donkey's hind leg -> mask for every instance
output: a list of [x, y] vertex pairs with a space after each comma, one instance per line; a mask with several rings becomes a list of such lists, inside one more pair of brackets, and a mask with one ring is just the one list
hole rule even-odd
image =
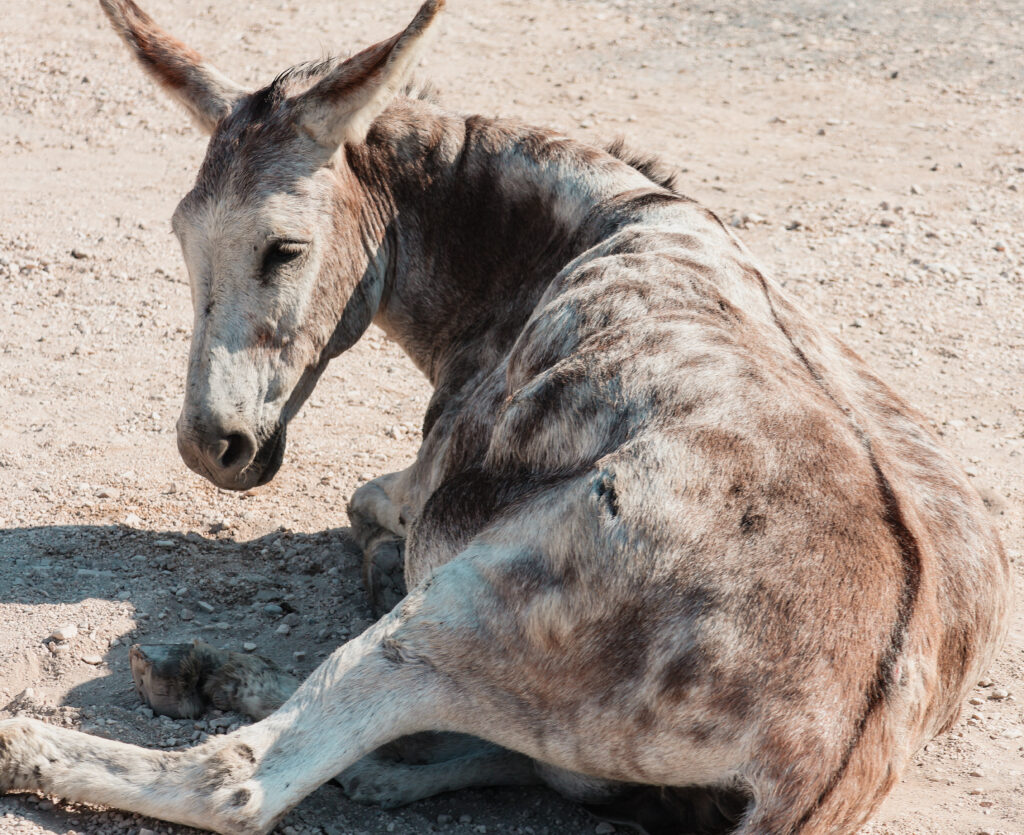
[[471, 788], [536, 784], [540, 781], [529, 757], [468, 735], [430, 732], [405, 737], [383, 747], [359, 761], [336, 778], [350, 798], [359, 802], [393, 808], [442, 793]]

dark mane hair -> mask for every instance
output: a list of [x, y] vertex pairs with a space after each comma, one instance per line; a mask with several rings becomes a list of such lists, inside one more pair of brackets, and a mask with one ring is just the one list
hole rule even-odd
[[626, 146], [624, 138], [618, 137], [606, 147], [607, 152], [634, 168], [656, 184], [677, 195], [684, 196], [679, 189], [677, 180], [678, 172], [672, 167], [654, 155], [640, 153]]

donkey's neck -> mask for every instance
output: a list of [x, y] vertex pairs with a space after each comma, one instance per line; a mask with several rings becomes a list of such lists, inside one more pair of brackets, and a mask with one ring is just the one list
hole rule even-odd
[[376, 322], [398, 342], [435, 386], [455, 387], [492, 366], [506, 354], [553, 277], [574, 257], [592, 246], [601, 235], [600, 224], [592, 222], [597, 206], [611, 196], [634, 188], [658, 188], [636, 170], [607, 153], [583, 145], [556, 133], [502, 120], [454, 116], [424, 102], [403, 99], [387, 110], [374, 126], [364, 148], [350, 149], [350, 165], [380, 203], [389, 263]]

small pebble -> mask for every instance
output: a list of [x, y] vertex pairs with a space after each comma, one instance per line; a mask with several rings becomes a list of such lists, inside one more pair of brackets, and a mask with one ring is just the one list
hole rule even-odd
[[1009, 692], [1004, 689], [998, 688], [992, 690], [988, 697], [989, 700], [1004, 700], [1009, 696]]
[[596, 825], [595, 830], [596, 835], [609, 835], [616, 832], [616, 828], [611, 823], [603, 821]]
[[264, 613], [271, 616], [277, 616], [283, 614], [283, 608], [279, 605], [275, 603], [267, 603], [263, 608]]
[[278, 626], [276, 630], [276, 634], [283, 635], [288, 635], [291, 631], [291, 627], [287, 624], [283, 623]]
[[257, 644], [250, 642], [244, 642], [242, 646], [245, 652], [254, 652], [257, 648]]
[[453, 817], [448, 814], [439, 814], [436, 819], [437, 823], [441, 825], [449, 824], [453, 821]]
[[215, 612], [215, 607], [209, 603], [204, 601], [198, 601], [196, 605], [206, 613], [211, 614]]
[[293, 651], [293, 657], [296, 662], [301, 662], [305, 660], [307, 653], [304, 651]]
[[103, 659], [101, 656], [94, 654], [89, 654], [81, 657], [81, 659], [84, 663], [95, 666], [103, 664]]
[[194, 617], [194, 612], [186, 608], [181, 610], [180, 615], [180, 619], [184, 621], [191, 621]]
[[283, 622], [293, 627], [298, 625], [300, 622], [300, 618], [298, 614], [294, 612], [289, 613], [283, 618]]

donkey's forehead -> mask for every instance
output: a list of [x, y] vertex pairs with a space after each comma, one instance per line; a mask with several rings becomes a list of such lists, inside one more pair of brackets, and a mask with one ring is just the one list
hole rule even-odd
[[321, 161], [312, 154], [311, 143], [298, 134], [289, 120], [281, 119], [270, 122], [248, 123], [231, 122], [222, 126], [212, 136], [193, 191], [202, 194], [216, 195], [228, 191], [243, 195], [267, 189], [276, 190], [291, 188], [296, 182], [309, 177], [315, 172]]

